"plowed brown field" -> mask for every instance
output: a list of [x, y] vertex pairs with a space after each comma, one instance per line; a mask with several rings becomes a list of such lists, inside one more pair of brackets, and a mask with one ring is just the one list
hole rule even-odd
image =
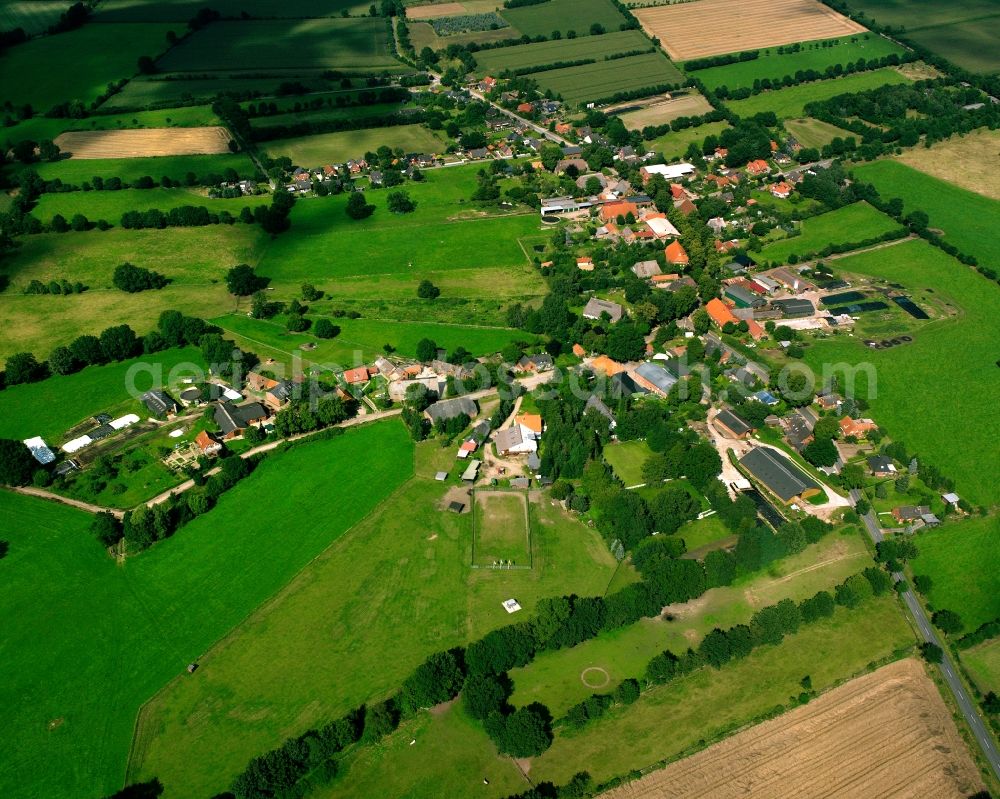
[[197, 128], [158, 128], [102, 131], [66, 132], [57, 137], [54, 141], [63, 151], [78, 159], [100, 159], [228, 153], [230, 136], [227, 130], [221, 127], [201, 127]]
[[726, 53], [764, 48], [804, 41], [838, 37], [866, 30], [864, 27], [814, 0], [696, 0], [692, 2], [666, 6], [633, 9], [633, 13], [651, 37], [658, 37], [671, 60], [679, 61]]
[[919, 661], [911, 659], [894, 663], [849, 682], [780, 717], [744, 731], [690, 757], [602, 795], [602, 799], [744, 799], [749, 796], [788, 799], [961, 799], [983, 789], [982, 782], [950, 715], [935, 686]]

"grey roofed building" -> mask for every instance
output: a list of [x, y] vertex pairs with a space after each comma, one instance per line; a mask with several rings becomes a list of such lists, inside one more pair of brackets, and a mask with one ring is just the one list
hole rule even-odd
[[178, 410], [178, 403], [167, 394], [161, 390], [149, 390], [141, 396], [141, 400], [150, 412], [158, 416], [165, 416], [169, 414], [174, 413]]
[[633, 273], [640, 278], [649, 278], [663, 273], [658, 263], [654, 260], [646, 260], [635, 263], [632, 268]]
[[685, 287], [696, 288], [698, 284], [689, 276], [683, 276], [678, 279], [671, 282], [665, 286], [659, 286], [670, 292], [676, 292]]
[[87, 435], [94, 441], [102, 440], [114, 434], [117, 431], [108, 424], [103, 424], [87, 432]]
[[561, 148], [562, 154], [568, 157], [581, 155], [582, 151], [581, 147], [577, 145], [566, 145]]
[[813, 439], [813, 431], [818, 418], [814, 411], [808, 408], [796, 408], [786, 418], [787, 425], [786, 436], [789, 443], [797, 452], [801, 452]]
[[585, 412], [592, 409], [596, 411], [602, 416], [608, 420], [609, 424], [609, 428], [613, 429], [618, 424], [613, 413], [603, 401], [596, 395], [591, 395], [588, 399], [585, 405]]
[[645, 381], [665, 396], [678, 381], [678, 378], [673, 375], [665, 369], [653, 363], [646, 362], [637, 367], [635, 371], [636, 375]]
[[524, 440], [520, 425], [516, 424], [512, 426], [498, 431], [494, 440], [497, 452], [502, 455], [523, 444]]
[[438, 401], [429, 406], [425, 412], [429, 419], [433, 422], [455, 418], [463, 413], [470, 417], [475, 416], [478, 411], [475, 401], [467, 397], [459, 397], [452, 399]]
[[749, 473], [786, 504], [798, 497], [804, 497], [817, 493], [819, 489], [818, 484], [796, 466], [784, 455], [766, 447], [755, 447], [738, 461]]
[[781, 309], [786, 317], [794, 317], [811, 315], [815, 312], [815, 308], [811, 301], [804, 299], [785, 299], [783, 300], [772, 300], [772, 306]]
[[267, 418], [268, 412], [260, 402], [252, 402], [239, 406], [235, 405], [230, 400], [217, 405], [214, 414], [214, 419], [223, 434], [227, 436], [246, 428], [254, 421]]
[[516, 477], [511, 479], [510, 484], [512, 488], [525, 489], [530, 488], [530, 478], [526, 477]]
[[541, 464], [541, 460], [536, 451], [528, 454], [527, 464], [528, 468], [534, 471], [536, 471], [540, 468]]
[[623, 371], [613, 375], [610, 379], [610, 386], [613, 397], [632, 396], [638, 394], [647, 394], [650, 392], [646, 388], [637, 384], [627, 372]]
[[724, 292], [725, 295], [736, 302], [738, 306], [749, 308], [757, 307], [761, 307], [765, 304], [764, 300], [758, 297], [740, 285], [730, 285], [725, 287]]
[[740, 383], [748, 388], [753, 386], [758, 382], [758, 377], [754, 373], [743, 366], [725, 370], [724, 375], [729, 379]]
[[482, 461], [475, 459], [470, 462], [460, 478], [464, 481], [469, 482], [473, 481], [477, 478], [479, 469]]
[[722, 425], [738, 437], [746, 436], [753, 428], [741, 417], [729, 409], [724, 409], [715, 418], [715, 422]]
[[470, 437], [478, 443], [482, 443], [489, 435], [491, 428], [489, 420], [483, 420], [474, 425], [471, 431]]
[[892, 459], [883, 455], [868, 457], [867, 464], [873, 475], [886, 475], [895, 473], [897, 471], [894, 463]]
[[599, 320], [604, 312], [608, 314], [612, 322], [617, 322], [622, 318], [624, 311], [623, 307], [616, 303], [592, 297], [586, 305], [582, 313], [583, 318], [595, 320]]

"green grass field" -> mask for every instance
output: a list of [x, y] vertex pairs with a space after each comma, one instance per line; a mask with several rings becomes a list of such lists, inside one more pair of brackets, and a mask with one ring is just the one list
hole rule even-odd
[[732, 538], [732, 533], [717, 515], [712, 515], [700, 520], [688, 522], [677, 531], [676, 535], [684, 540], [688, 552], [692, 552], [698, 549], [723, 540]]
[[383, 145], [393, 148], [400, 148], [409, 153], [439, 153], [445, 149], [444, 137], [419, 124], [387, 127], [362, 129], [275, 140], [264, 143], [264, 147], [272, 157], [287, 156], [296, 164], [310, 167], [345, 161], [351, 158], [360, 158], [367, 152], [373, 152]]
[[[412, 446], [402, 425], [392, 422], [366, 427], [269, 458], [255, 474], [223, 497], [216, 509], [185, 527], [177, 536], [119, 567], [86, 532], [90, 516], [64, 507], [7, 493], [0, 496], [10, 550], [4, 562], [6, 588], [0, 599], [6, 624], [1, 689], [4, 745], [9, 754], [0, 765], [0, 791], [6, 796], [99, 796], [121, 788], [137, 709], [170, 679], [183, 674], [186, 664], [195, 660], [398, 487], [412, 471]], [[307, 524], [277, 523], [296, 519], [319, 499], [334, 512], [316, 512]], [[258, 497], [268, 496], [267, 513], [252, 511]], [[379, 452], [377, 460], [365, 457], [373, 449]], [[355, 468], [362, 457], [367, 468]]]
[[1000, 202], [942, 181], [896, 161], [889, 160], [857, 165], [853, 170], [857, 178], [873, 183], [885, 199], [898, 197], [904, 200], [904, 213], [919, 209], [928, 213], [931, 228], [942, 230], [945, 238], [965, 253], [975, 256], [982, 264], [1000, 268], [1000, 241], [994, 234], [994, 221], [1000, 214]]
[[154, 188], [114, 191], [90, 192], [71, 192], [42, 195], [32, 214], [47, 224], [55, 214], [61, 214], [69, 221], [77, 212], [86, 216], [91, 220], [104, 219], [117, 226], [122, 215], [126, 211], [156, 209], [165, 211], [184, 206], [202, 206], [214, 213], [226, 211], [237, 217], [243, 208], [269, 204], [269, 195], [250, 196], [233, 199], [215, 199], [208, 197], [204, 190]]
[[0, 134], [6, 142], [13, 143], [27, 139], [37, 140], [54, 139], [60, 134], [67, 131], [115, 130], [141, 128], [188, 127], [215, 126], [221, 123], [208, 105], [129, 113], [96, 115], [77, 120], [52, 118], [37, 115], [10, 128], [4, 128]]
[[202, 796], [224, 789], [249, 758], [316, 723], [333, 718], [352, 707], [390, 692], [427, 654], [477, 638], [511, 619], [500, 603], [515, 596], [529, 616], [539, 598], [565, 593], [602, 594], [617, 564], [595, 532], [546, 502], [532, 507], [538, 518], [535, 569], [503, 572], [470, 569], [471, 516], [450, 514], [437, 507], [447, 487], [433, 480], [434, 471], [454, 468], [454, 453], [430, 442], [417, 447], [416, 478], [306, 569], [286, 590], [204, 659], [200, 680], [177, 679], [144, 710], [131, 777], [138, 779], [159, 776], [172, 796]]
[[663, 154], [666, 159], [673, 159], [683, 157], [692, 141], [700, 145], [710, 135], [717, 136], [729, 127], [728, 122], [713, 122], [675, 132], [670, 132], [655, 139], [646, 141], [644, 146], [649, 150]]
[[62, 102], [78, 100], [88, 104], [104, 91], [108, 83], [133, 76], [137, 71], [137, 59], [142, 55], [155, 56], [167, 48], [165, 36], [170, 26], [162, 24], [113, 25], [88, 25], [57, 36], [38, 38], [9, 49], [0, 60], [0, 86], [4, 86], [1, 99], [17, 105], [29, 104], [38, 112], [43, 112]]
[[561, 39], [482, 51], [476, 55], [477, 71], [481, 74], [497, 73], [507, 69], [514, 70], [588, 58], [602, 60], [608, 55], [650, 48], [652, 43], [639, 31], [617, 31], [597, 37], [585, 37], [573, 39]]
[[487, 568], [497, 561], [512, 561], [514, 565], [521, 567], [530, 566], [531, 554], [530, 535], [525, 495], [519, 493], [495, 492], [478, 492], [475, 498], [475, 547], [473, 563]]
[[695, 71], [691, 74], [699, 78], [711, 90], [724, 86], [733, 89], [752, 86], [755, 80], [770, 79], [779, 80], [798, 71], [811, 70], [823, 71], [830, 66], [854, 63], [860, 59], [871, 60], [894, 54], [902, 55], [905, 51], [901, 46], [875, 33], [863, 33], [833, 39], [802, 43], [802, 50], [796, 53], [778, 53], [776, 47], [766, 50], [755, 60]]
[[779, 240], [764, 246], [757, 260], [784, 264], [790, 255], [795, 254], [800, 256], [822, 250], [826, 245], [857, 242], [876, 237], [901, 227], [894, 220], [866, 203], [860, 202], [804, 220], [801, 225], [801, 235]]
[[157, 61], [160, 71], [185, 71], [196, 72], [230, 70], [302, 69], [319, 70], [344, 68], [367, 69], [390, 69], [400, 64], [389, 52], [388, 26], [383, 18], [336, 18], [288, 21], [261, 21], [217, 22], [197, 32]]
[[992, 639], [992, 640], [966, 651], [961, 654], [961, 659], [972, 676], [980, 690], [984, 693], [991, 691], [995, 693], [1000, 692], [1000, 639]]
[[947, 3], [941, 3], [936, 0], [850, 0], [849, 5], [852, 10], [864, 12], [868, 17], [879, 23], [895, 26], [903, 26], [908, 30], [992, 15], [997, 13], [996, 0], [953, 0]]
[[913, 574], [927, 575], [932, 578], [932, 589], [926, 601], [935, 609], [948, 609], [957, 612], [962, 618], [966, 632], [971, 632], [984, 623], [1000, 617], [1000, 517], [995, 516], [970, 519], [948, 524], [917, 536], [919, 556], [912, 564]]
[[0, 5], [0, 30], [6, 31], [22, 28], [29, 36], [44, 32], [47, 28], [58, 21], [61, 15], [69, 6], [62, 0], [4, 0]]
[[595, 63], [535, 73], [531, 76], [542, 90], [550, 90], [570, 104], [574, 104], [608, 98], [617, 93], [634, 89], [682, 82], [683, 77], [678, 69], [660, 52], [617, 59], [611, 62], [599, 61]]
[[892, 84], [902, 84], [911, 82], [899, 72], [889, 68], [845, 76], [830, 80], [817, 81], [772, 91], [764, 92], [746, 99], [726, 103], [727, 107], [740, 116], [749, 117], [761, 112], [772, 111], [780, 118], [797, 118], [802, 116], [806, 104], [815, 101], [822, 101], [841, 94], [860, 92]]
[[[200, 351], [195, 348], [178, 348], [109, 365], [88, 367], [72, 375], [52, 377], [42, 382], [9, 387], [0, 393], [0, 437], [19, 439], [41, 434], [53, 448], [64, 443], [61, 436], [74, 425], [98, 413], [107, 412], [135, 403], [127, 388], [131, 382], [139, 393], [171, 383], [170, 372], [182, 364], [193, 364], [200, 368], [204, 366]], [[162, 373], [162, 380], [154, 380], [152, 370]]]
[[983, 447], [983, 431], [992, 429], [995, 417], [993, 399], [1000, 391], [1000, 372], [995, 365], [996, 355], [992, 342], [1000, 335], [1000, 320], [994, 310], [1000, 303], [1000, 287], [923, 241], [913, 241], [835, 261], [837, 272], [868, 274], [909, 288], [931, 287], [939, 300], [952, 310], [953, 317], [915, 327], [904, 321], [892, 335], [908, 332], [915, 339], [909, 344], [882, 351], [869, 350], [858, 340], [841, 334], [813, 343], [807, 351], [805, 360], [817, 375], [839, 372], [837, 364], [872, 364], [877, 374], [877, 390], [871, 391], [863, 374], [859, 376], [857, 394], [868, 397], [872, 415], [886, 431], [955, 480], [957, 492], [975, 504], [993, 505], [1000, 502], [1000, 490], [993, 476], [1000, 473], [1000, 455], [995, 448]]
[[916, 43], [924, 46], [962, 68], [973, 72], [994, 74], [1000, 71], [1000, 59], [998, 55], [1000, 20], [1000, 8], [994, 3], [994, 16], [987, 18], [976, 18], [950, 24], [907, 31], [907, 36]]
[[[237, 74], [231, 75], [185, 79], [177, 75], [163, 76], [159, 75], [131, 80], [122, 91], [110, 98], [101, 108], [107, 109], [140, 108], [155, 105], [168, 105], [200, 99], [208, 102], [218, 94], [227, 91], [240, 93], [248, 91], [258, 92], [263, 96], [272, 95], [287, 78], [273, 77], [269, 78]], [[313, 76], [296, 79], [310, 89], [318, 91], [329, 88], [329, 84]]]
[[861, 536], [852, 532], [845, 535], [832, 536], [773, 566], [767, 573], [743, 578], [733, 586], [711, 589], [696, 601], [671, 608], [675, 620], [644, 619], [630, 626], [604, 634], [570, 649], [540, 654], [528, 667], [512, 670], [515, 692], [511, 700], [516, 707], [539, 701], [546, 704], [558, 719], [574, 704], [587, 698], [594, 690], [583, 683], [581, 675], [587, 668], [604, 669], [611, 681], [600, 692], [610, 692], [626, 677], [641, 676], [649, 660], [666, 648], [678, 653], [695, 644], [716, 626], [727, 627], [747, 622], [757, 609], [788, 597], [798, 601], [828, 589], [872, 563]]
[[627, 486], [639, 485], [644, 482], [642, 474], [642, 467], [652, 453], [645, 441], [623, 441], [606, 446], [603, 451], [605, 460], [611, 465], [616, 476]]
[[[212, 8], [227, 18], [239, 18], [243, 11], [248, 11], [258, 18], [297, 18], [339, 16], [343, 10], [347, 10], [353, 15], [367, 15], [368, 4], [354, 0], [266, 0], [258, 0], [249, 8], [240, 0], [213, 0]], [[200, 0], [173, 0], [167, 4], [159, 0], [105, 0], [99, 6], [95, 19], [102, 22], [112, 21], [131, 22], [141, 21], [188, 22], [202, 6]]]
[[357, 107], [307, 109], [296, 112], [294, 111], [253, 118], [252, 123], [253, 129], [266, 129], [270, 127], [286, 126], [306, 122], [318, 123], [323, 122], [345, 120], [361, 120], [389, 116], [397, 113], [405, 107], [399, 103], [382, 103], [372, 105]]
[[617, 31], [625, 19], [608, 0], [552, 0], [542, 4], [503, 10], [503, 17], [521, 33], [532, 37], [540, 35], [550, 36], [553, 31], [559, 30], [564, 36], [571, 30], [582, 36], [587, 35], [593, 23], [601, 24], [608, 32]]
[[124, 181], [132, 182], [146, 176], [152, 177], [157, 183], [164, 175], [176, 181], [184, 181], [189, 172], [200, 178], [213, 174], [221, 175], [231, 167], [243, 178], [256, 178], [256, 168], [245, 153], [227, 153], [211, 155], [188, 155], [111, 159], [70, 159], [33, 165], [40, 176], [47, 180], [60, 179], [65, 183], [79, 186], [97, 176], [105, 179], [117, 177]]
[[837, 137], [843, 138], [855, 135], [850, 132], [825, 122], [811, 118], [786, 119], [784, 123], [786, 130], [795, 137], [798, 142], [804, 147], [821, 148]]

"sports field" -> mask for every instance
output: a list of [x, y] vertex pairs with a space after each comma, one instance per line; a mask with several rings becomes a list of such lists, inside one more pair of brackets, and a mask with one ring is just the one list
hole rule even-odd
[[952, 309], [954, 317], [929, 323], [909, 332], [914, 340], [904, 346], [878, 351], [869, 349], [856, 339], [841, 335], [816, 341], [807, 349], [805, 360], [818, 376], [826, 365], [870, 363], [877, 369], [877, 390], [870, 393], [863, 375], [858, 376], [858, 394], [868, 396], [872, 415], [886, 431], [955, 480], [957, 492], [974, 504], [992, 505], [1000, 502], [1000, 488], [993, 476], [1000, 473], [1000, 451], [982, 446], [982, 431], [992, 427], [995, 416], [992, 398], [1000, 394], [1000, 375], [992, 342], [1000, 336], [1000, 320], [994, 310], [1000, 303], [1000, 287], [925, 242], [912, 241], [834, 261], [837, 272], [870, 275], [907, 287], [931, 287], [939, 300]]
[[[250, 477], [222, 497], [216, 509], [186, 526], [177, 536], [119, 567], [86, 532], [90, 517], [79, 511], [3, 492], [0, 498], [10, 549], [4, 561], [6, 588], [0, 597], [6, 628], [0, 685], [4, 743], [9, 755], [0, 762], [0, 791], [6, 796], [101, 796], [121, 788], [137, 708], [173, 677], [190, 680], [184, 666], [195, 660], [398, 487], [412, 471], [412, 446], [402, 424], [390, 422], [362, 428], [270, 458]], [[336, 513], [316, 513], [307, 524], [275, 524], [275, 519], [293, 519], [317, 504], [338, 509]], [[247, 512], [261, 495], [269, 497], [267, 513]], [[374, 449], [381, 454], [376, 460], [364, 456]], [[364, 457], [365, 468], [355, 466]]]
[[77, 132], [63, 133], [56, 138], [55, 143], [61, 151], [76, 159], [108, 159], [228, 153], [231, 136], [225, 127], [201, 127], [177, 129], [166, 128]]
[[329, 69], [384, 69], [396, 67], [399, 63], [389, 52], [388, 26], [383, 18], [336, 18], [283, 21], [263, 21], [217, 22], [200, 30], [165, 55], [157, 64], [161, 71], [193, 71], [292, 69], [320, 70]]
[[479, 491], [475, 496], [474, 543], [473, 565], [488, 567], [502, 561], [507, 564], [522, 568], [531, 566], [531, 542], [528, 500], [525, 494], [517, 493]]
[[855, 135], [848, 131], [827, 123], [813, 118], [804, 118], [802, 119], [786, 119], [784, 123], [786, 130], [804, 147], [821, 148], [837, 137], [843, 138]]
[[[143, 711], [132, 775], [135, 779], [159, 776], [170, 795], [200, 796], [223, 790], [247, 760], [291, 735], [395, 689], [412, 668], [430, 653], [480, 637], [490, 629], [512, 622], [501, 602], [514, 596], [525, 609], [518, 616], [529, 616], [539, 598], [569, 593], [602, 594], [616, 566], [596, 532], [547, 502], [539, 505], [534, 570], [469, 570], [471, 514], [456, 515], [436, 508], [446, 488], [432, 479], [435, 471], [454, 467], [454, 453], [430, 442], [417, 446], [416, 477], [307, 568], [289, 587], [206, 657], [198, 680], [177, 679]], [[374, 772], [365, 779], [408, 780], [407, 774]], [[422, 769], [442, 773], [441, 762], [422, 759]], [[482, 742], [480, 735], [458, 735], [462, 745]], [[503, 781], [488, 796], [505, 796]], [[453, 752], [458, 763], [466, 762], [461, 752]]]
[[616, 59], [611, 62], [599, 62], [578, 66], [532, 73], [531, 78], [536, 81], [541, 89], [550, 90], [569, 104], [581, 103], [609, 98], [617, 93], [636, 89], [683, 82], [683, 77], [677, 68], [659, 52]]
[[542, 35], [550, 37], [552, 32], [558, 30], [565, 36], [570, 30], [581, 36], [587, 35], [592, 24], [600, 24], [609, 32], [618, 30], [625, 19], [609, 0], [550, 0], [543, 3], [519, 8], [503, 10], [502, 16], [515, 28], [523, 34], [532, 37]]
[[88, 104], [105, 91], [108, 83], [133, 76], [137, 71], [136, 62], [143, 55], [154, 57], [167, 48], [165, 36], [170, 26], [163, 24], [103, 25], [89, 25], [55, 36], [37, 38], [7, 50], [0, 62], [0, 100], [19, 105], [29, 104], [40, 113], [62, 102], [78, 100]]
[[897, 222], [863, 201], [804, 220], [801, 224], [801, 235], [777, 241], [767, 245], [761, 250], [757, 260], [781, 264], [785, 263], [790, 255], [795, 254], [801, 256], [819, 251], [829, 244], [845, 244], [870, 239], [900, 228]]
[[[1000, 131], [981, 129], [962, 136], [956, 136], [933, 145], [930, 149], [918, 148], [906, 150], [895, 159], [910, 167], [945, 182], [1000, 202], [1000, 180], [982, 172], [982, 164], [988, 164], [1000, 151]], [[966, 207], [963, 200], [961, 207]]]
[[931, 576], [932, 588], [926, 601], [935, 609], [947, 609], [955, 611], [961, 616], [966, 632], [971, 632], [985, 622], [1000, 618], [1000, 517], [994, 515], [990, 517], [968, 519], [945, 525], [919, 535], [916, 542], [920, 556], [911, 565], [914, 574]]
[[[192, 364], [202, 369], [204, 365], [200, 350], [194, 348], [176, 348], [114, 364], [88, 367], [72, 375], [58, 376], [36, 383], [11, 386], [0, 393], [0, 437], [22, 440], [35, 435], [43, 436], [54, 450], [64, 442], [62, 435], [74, 425], [98, 413], [118, 415], [115, 411], [136, 404], [136, 399], [128, 393], [129, 382], [140, 392], [168, 384], [172, 369], [178, 377], [184, 364]], [[162, 381], [154, 379], [153, 374], [162, 374]], [[72, 403], [60, 399], [72, 396]]]
[[729, 127], [728, 122], [715, 122], [675, 132], [671, 132], [645, 143], [645, 147], [649, 150], [663, 154], [665, 158], [670, 159], [679, 158], [683, 156], [692, 142], [696, 143], [700, 146], [706, 137], [712, 135], [717, 136]]
[[402, 149], [406, 152], [435, 154], [443, 151], [445, 142], [442, 136], [422, 125], [397, 125], [399, 126], [353, 130], [276, 140], [266, 142], [263, 146], [272, 157], [285, 156], [291, 158], [294, 164], [310, 167], [362, 157], [366, 152], [374, 152], [381, 145]]
[[697, 2], [635, 9], [633, 13], [650, 36], [658, 38], [671, 58], [680, 61], [720, 54], [842, 36], [865, 31], [863, 27], [815, 0], [701, 0]]
[[126, 182], [133, 182], [146, 175], [158, 182], [164, 175], [176, 181], [184, 181], [190, 172], [200, 179], [213, 174], [221, 175], [228, 169], [233, 169], [242, 177], [251, 178], [256, 177], [256, 167], [245, 153], [226, 153], [214, 155], [190, 155], [137, 158], [84, 159], [32, 164], [40, 176], [48, 180], [59, 178], [65, 183], [79, 186], [97, 176], [105, 179], [117, 177]]
[[[994, 233], [994, 221], [1000, 214], [1000, 201], [957, 187], [892, 160], [888, 160], [859, 165], [853, 169], [858, 178], [873, 183], [884, 198], [898, 197], [904, 200], [904, 213], [920, 208], [929, 215], [931, 228], [941, 230], [946, 239], [963, 251], [978, 258], [981, 263], [995, 267], [1000, 266], [1000, 240]], [[990, 181], [989, 175], [979, 174], [985, 183]]]
[[697, 91], [692, 90], [690, 94], [682, 94], [660, 102], [654, 102], [631, 111], [618, 114], [628, 130], [640, 130], [645, 127], [660, 125], [683, 116], [700, 116], [713, 110], [711, 104]]
[[733, 89], [752, 86], [755, 80], [765, 79], [778, 80], [802, 70], [824, 71], [828, 66], [852, 64], [860, 59], [871, 60], [894, 54], [901, 55], [906, 52], [900, 45], [872, 32], [864, 32], [829, 40], [804, 42], [799, 52], [778, 53], [776, 49], [762, 51], [757, 59], [691, 72], [709, 88], [714, 89], [723, 86]]
[[[618, 31], [593, 38], [583, 37], [572, 39], [562, 39], [481, 51], [475, 56], [480, 74], [493, 74], [508, 70], [517, 70], [588, 58], [602, 61], [608, 55], [651, 48], [649, 40], [639, 31]], [[615, 66], [611, 63], [608, 68]]]
[[826, 100], [841, 94], [861, 92], [887, 85], [911, 82], [899, 72], [889, 67], [868, 72], [858, 73], [833, 79], [813, 82], [766, 92], [744, 99], [726, 103], [727, 107], [740, 116], [752, 116], [760, 112], [772, 111], [780, 118], [796, 118], [802, 116], [806, 105], [810, 102]]

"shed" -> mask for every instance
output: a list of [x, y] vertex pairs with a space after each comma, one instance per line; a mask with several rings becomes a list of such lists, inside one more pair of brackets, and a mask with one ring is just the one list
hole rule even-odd
[[767, 447], [755, 447], [740, 459], [739, 463], [759, 482], [786, 504], [800, 498], [804, 499], [819, 493], [820, 486], [784, 455]]
[[478, 472], [481, 465], [481, 461], [477, 459], [473, 459], [463, 473], [461, 477], [462, 480], [468, 482], [472, 482], [476, 480], [478, 476]]

